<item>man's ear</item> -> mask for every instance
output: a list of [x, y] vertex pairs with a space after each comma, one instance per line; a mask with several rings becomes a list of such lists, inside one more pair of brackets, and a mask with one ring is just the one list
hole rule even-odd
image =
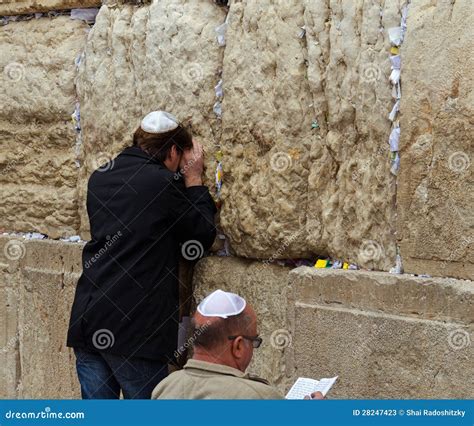
[[244, 349], [244, 340], [240, 335], [233, 340], [231, 349], [234, 357], [238, 359], [240, 359], [242, 356]]
[[176, 147], [176, 145], [172, 145], [170, 150], [168, 152], [168, 158], [169, 160], [173, 160], [174, 157], [175, 159], [178, 153]]

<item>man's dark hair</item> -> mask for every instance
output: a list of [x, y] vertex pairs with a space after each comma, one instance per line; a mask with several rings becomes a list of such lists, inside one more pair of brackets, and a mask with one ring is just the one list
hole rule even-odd
[[251, 321], [251, 317], [246, 313], [243, 312], [238, 315], [227, 318], [220, 318], [209, 324], [207, 323], [197, 326], [194, 320], [192, 320], [193, 342], [194, 346], [209, 350], [227, 341], [229, 336], [241, 335], [247, 333], [247, 328]]
[[184, 150], [191, 149], [193, 146], [192, 137], [189, 131], [180, 124], [177, 128], [168, 132], [159, 134], [148, 133], [139, 127], [135, 132], [133, 138], [133, 145], [139, 147], [156, 159], [163, 162], [167, 159], [170, 153], [172, 146], [176, 146], [178, 153], [182, 153]]

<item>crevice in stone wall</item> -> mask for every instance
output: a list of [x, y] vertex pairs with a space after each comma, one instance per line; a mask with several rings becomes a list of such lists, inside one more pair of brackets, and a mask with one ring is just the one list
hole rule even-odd
[[[394, 181], [395, 189], [393, 199], [394, 217], [395, 223], [397, 220], [397, 204], [398, 176], [400, 164], [399, 147], [400, 132], [399, 113], [400, 108], [396, 106], [400, 104], [402, 92], [401, 69], [401, 54], [400, 47], [403, 43], [406, 32], [408, 10], [411, 0], [407, 0], [401, 8], [401, 16], [400, 27], [388, 29], [390, 40], [392, 46], [390, 52], [391, 69], [390, 82], [393, 86], [392, 95], [395, 99], [395, 104], [389, 116], [392, 123], [389, 139], [389, 143], [391, 156], [391, 166], [390, 171], [394, 176]], [[399, 246], [396, 242], [396, 254], [395, 265], [390, 270], [391, 273], [399, 274], [403, 273], [403, 264]], [[394, 237], [397, 238], [396, 230], [394, 230]], [[396, 109], [395, 114], [392, 112]]]

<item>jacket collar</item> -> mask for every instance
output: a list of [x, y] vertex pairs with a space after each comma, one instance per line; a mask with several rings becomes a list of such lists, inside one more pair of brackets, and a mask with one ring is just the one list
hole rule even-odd
[[136, 146], [129, 146], [122, 151], [120, 155], [131, 156], [139, 157], [148, 160], [149, 162], [158, 164], [162, 166], [162, 167], [166, 167], [162, 162], [154, 158], [140, 148]]
[[225, 365], [207, 362], [193, 359], [189, 359], [185, 365], [183, 369], [195, 369], [208, 372], [212, 372], [220, 374], [234, 376], [236, 377], [245, 378], [249, 376], [245, 373], [244, 373], [239, 370]]

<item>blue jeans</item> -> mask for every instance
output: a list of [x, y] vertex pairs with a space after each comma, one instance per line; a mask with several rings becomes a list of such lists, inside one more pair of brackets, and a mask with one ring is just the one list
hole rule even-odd
[[119, 399], [121, 390], [125, 399], [150, 399], [152, 391], [157, 384], [168, 375], [168, 366], [164, 363], [147, 359], [121, 356], [79, 348], [74, 348], [76, 359], [76, 366], [78, 378], [81, 386], [82, 399]]

